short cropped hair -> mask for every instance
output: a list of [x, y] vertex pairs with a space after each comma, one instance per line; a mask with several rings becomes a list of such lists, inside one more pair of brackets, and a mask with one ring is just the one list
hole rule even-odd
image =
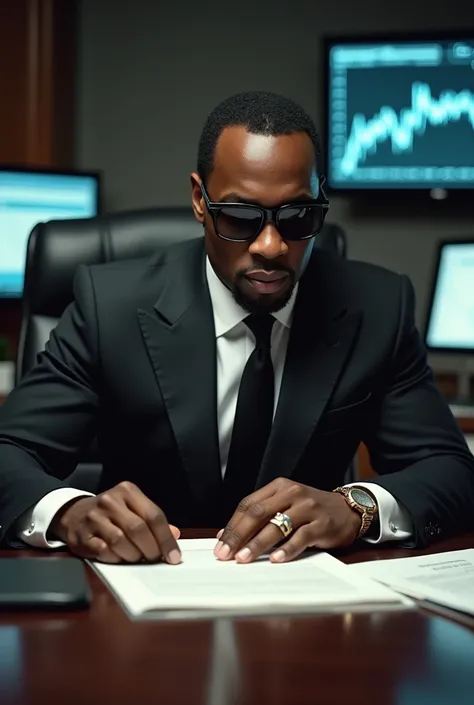
[[233, 126], [244, 126], [251, 134], [274, 136], [287, 135], [299, 132], [307, 132], [314, 146], [316, 158], [319, 159], [321, 153], [319, 136], [313, 121], [300, 105], [287, 98], [271, 92], [257, 91], [252, 91], [233, 95], [222, 102], [209, 114], [200, 137], [198, 152], [197, 170], [204, 184], [212, 170], [216, 145], [221, 134], [225, 128]]

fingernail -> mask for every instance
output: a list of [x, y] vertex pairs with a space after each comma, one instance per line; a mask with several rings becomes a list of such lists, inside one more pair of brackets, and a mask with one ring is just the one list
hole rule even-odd
[[221, 560], [225, 560], [230, 556], [231, 550], [229, 546], [225, 544], [223, 544], [217, 554], [218, 559]]
[[181, 554], [179, 550], [175, 549], [171, 550], [168, 556], [168, 562], [175, 565], [180, 563], [181, 561]]
[[251, 552], [250, 548], [246, 547], [240, 551], [236, 554], [236, 558], [239, 560], [245, 561], [251, 556]]
[[216, 555], [217, 556], [223, 544], [223, 542], [219, 540], [214, 549], [214, 555]]
[[272, 554], [271, 555], [271, 560], [276, 562], [280, 562], [284, 561], [285, 557], [285, 553], [284, 550], [280, 549]]
[[223, 535], [224, 529], [220, 529], [222, 530], [219, 530], [216, 536], [217, 539], [221, 539], [222, 535]]

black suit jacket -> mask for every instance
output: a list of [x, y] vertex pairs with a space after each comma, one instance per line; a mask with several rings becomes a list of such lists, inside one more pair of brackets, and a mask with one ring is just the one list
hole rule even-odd
[[[0, 539], [4, 538], [16, 518], [48, 492], [63, 486], [91, 438], [97, 435], [103, 464], [102, 490], [127, 479], [134, 482], [165, 511], [169, 521], [179, 526], [220, 526], [219, 503], [222, 490], [218, 442], [216, 399], [216, 348], [212, 308], [206, 281], [203, 240], [168, 247], [147, 261], [130, 261], [79, 269], [75, 283], [75, 302], [68, 307], [38, 362], [0, 409]], [[256, 486], [261, 486], [281, 475], [328, 491], [340, 484], [361, 440], [366, 443], [379, 476], [375, 481], [393, 494], [409, 511], [413, 520], [419, 546], [446, 532], [466, 530], [474, 525], [474, 461], [448, 408], [435, 387], [422, 344], [414, 324], [414, 294], [408, 279], [375, 266], [342, 260], [316, 249], [299, 286], [276, 418]]]

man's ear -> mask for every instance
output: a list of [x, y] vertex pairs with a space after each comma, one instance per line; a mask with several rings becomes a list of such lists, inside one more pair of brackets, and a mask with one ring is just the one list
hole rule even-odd
[[192, 193], [192, 206], [195, 217], [200, 224], [204, 224], [205, 205], [201, 190], [201, 179], [197, 173], [193, 172], [190, 176]]

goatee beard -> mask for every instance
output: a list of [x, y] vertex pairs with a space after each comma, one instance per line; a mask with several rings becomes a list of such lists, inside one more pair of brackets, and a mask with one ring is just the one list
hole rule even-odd
[[239, 286], [239, 276], [233, 281], [232, 293], [233, 297], [237, 304], [250, 314], [270, 314], [275, 313], [285, 307], [290, 300], [294, 290], [295, 284], [295, 276], [293, 272], [288, 274], [291, 278], [291, 284], [280, 297], [270, 298], [262, 295], [256, 299], [251, 299], [244, 294]]

